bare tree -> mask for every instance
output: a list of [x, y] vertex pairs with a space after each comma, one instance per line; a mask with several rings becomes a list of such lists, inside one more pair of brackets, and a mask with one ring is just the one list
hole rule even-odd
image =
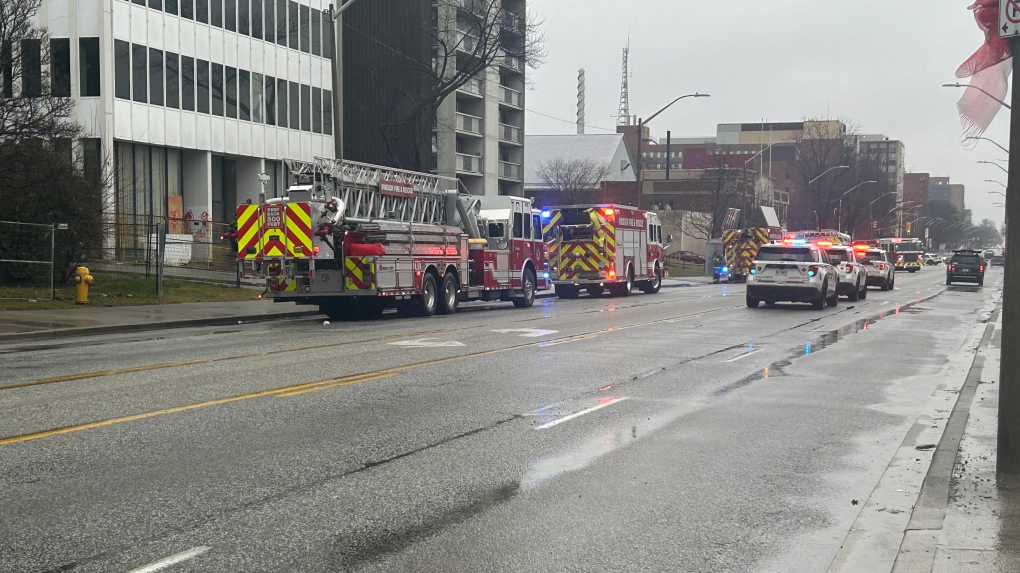
[[548, 200], [543, 199], [541, 203], [552, 202], [560, 204], [583, 204], [600, 202], [601, 198], [597, 193], [603, 189], [603, 183], [608, 179], [612, 172], [611, 165], [601, 163], [591, 159], [576, 159], [568, 160], [557, 158], [540, 165], [538, 171], [538, 175], [548, 190], [549, 196]]
[[[41, 224], [68, 223], [68, 229], [57, 232], [55, 268], [58, 282], [66, 282], [73, 273], [73, 269], [87, 258], [89, 251], [100, 248], [103, 234], [103, 214], [111, 209], [112, 195], [105, 191], [112, 186], [109, 158], [105, 159], [106, 165], [89, 165], [93, 170], [86, 174], [83, 163], [75, 161], [72, 154], [73, 142], [86, 136], [81, 127], [70, 120], [73, 106], [67, 77], [54, 77], [48, 32], [34, 22], [42, 0], [4, 0], [0, 5], [0, 198], [5, 220]], [[25, 271], [14, 266], [6, 266], [3, 278], [9, 280], [18, 278], [7, 275]]]
[[[357, 63], [356, 74], [398, 94], [380, 117], [371, 118], [384, 142], [390, 163], [407, 169], [431, 170], [432, 164], [428, 150], [435, 145], [432, 135], [442, 102], [466, 85], [481, 78], [499, 65], [521, 72], [527, 67], [538, 67], [545, 59], [542, 23], [532, 15], [522, 16], [505, 9], [499, 0], [435, 0], [431, 3], [436, 17], [423, 19], [417, 2], [406, 2], [404, 20], [420, 24], [422, 41], [404, 45], [392, 45], [366, 35], [345, 17], [345, 41], [375, 43], [377, 49], [373, 61]], [[363, 4], [352, 8], [349, 13], [355, 18]]]
[[727, 156], [720, 153], [712, 153], [712, 164], [703, 169], [697, 177], [685, 180], [679, 180], [674, 184], [680, 187], [675, 205], [670, 208], [680, 209], [683, 229], [690, 237], [707, 240], [721, 237], [726, 217], [731, 209], [740, 209], [741, 219], [737, 220], [738, 225], [749, 226], [752, 222], [751, 218], [760, 206], [772, 204], [772, 186], [765, 185], [760, 181], [757, 174], [741, 167], [732, 167], [727, 164]]

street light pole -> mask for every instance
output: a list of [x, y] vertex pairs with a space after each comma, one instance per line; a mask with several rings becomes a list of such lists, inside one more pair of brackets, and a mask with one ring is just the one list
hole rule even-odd
[[344, 124], [343, 109], [343, 74], [342, 51], [342, 14], [355, 4], [356, 0], [338, 0], [341, 4], [337, 10], [332, 3], [323, 12], [323, 16], [330, 21], [334, 42], [330, 57], [332, 68], [332, 90], [334, 154], [336, 159], [341, 159], [345, 156], [343, 144], [344, 140], [343, 128]]
[[704, 97], [712, 97], [708, 94], [697, 93], [689, 94], [678, 97], [666, 105], [646, 119], [639, 119], [638, 126], [637, 162], [638, 200], [640, 203], [640, 197], [643, 193], [643, 159], [641, 155], [643, 143], [643, 130], [644, 124], [651, 121], [660, 114], [679, 101], [683, 99], [693, 97], [697, 98]]
[[866, 184], [875, 184], [879, 182], [872, 180], [862, 182], [856, 185], [840, 196], [839, 201], [839, 216], [837, 230], [842, 233], [842, 209], [843, 199], [848, 195], [857, 189]]
[[[1000, 372], [998, 418], [997, 461], [997, 473], [1001, 475], [1020, 476], [1020, 416], [1016, 416], [1020, 409], [1020, 355], [1015, 349], [1020, 342], [1020, 273], [1020, 233], [1007, 233], [1006, 244], [1005, 278], [1002, 299], [1002, 316]], [[1007, 219], [1020, 220], [1020, 156], [1010, 156], [1005, 215]], [[1012, 57], [1013, 72], [1011, 102], [1015, 106], [1020, 104], [1020, 57]], [[1020, 114], [1011, 113], [1010, 126], [1010, 148], [1020, 145]], [[1013, 54], [1020, 54], [1020, 38], [1014, 37], [1011, 42]]]
[[992, 165], [1004, 171], [1008, 176], [1008, 170], [997, 163], [988, 161], [979, 161], [976, 163], [981, 164], [985, 164]]
[[1007, 154], [1009, 154], [1009, 150], [993, 140], [986, 137], [978, 136], [971, 136], [963, 139], [966, 141], [976, 141], [981, 140], [986, 141], [991, 143]]
[[972, 84], [968, 85], [957, 83], [951, 84], [943, 84], [942, 88], [943, 87], [954, 88], [967, 88], [969, 87], [977, 90], [994, 100], [1006, 108], [1011, 110], [1011, 106], [995, 96], [991, 94], [985, 90], [977, 86]]
[[[812, 185], [817, 181], [827, 174], [833, 171], [838, 170], [848, 169], [851, 167], [844, 165], [836, 166], [827, 169], [817, 176], [808, 181], [807, 185], [809, 193]], [[816, 231], [820, 231], [820, 224], [817, 210], [815, 211], [816, 219]], [[825, 205], [831, 204], [831, 201]]]

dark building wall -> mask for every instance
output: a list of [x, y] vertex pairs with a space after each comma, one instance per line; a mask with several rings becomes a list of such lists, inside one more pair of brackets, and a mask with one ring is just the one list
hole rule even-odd
[[930, 175], [927, 173], [905, 173], [904, 180], [903, 200], [906, 202], [913, 202], [919, 205], [927, 205], [929, 199], [928, 192], [930, 184]]
[[431, 86], [432, 34], [432, 6], [430, 0], [373, 0], [358, 2], [343, 14], [344, 149], [345, 159], [419, 171], [431, 170], [431, 134], [435, 114], [412, 114], [413, 108], [423, 101]]

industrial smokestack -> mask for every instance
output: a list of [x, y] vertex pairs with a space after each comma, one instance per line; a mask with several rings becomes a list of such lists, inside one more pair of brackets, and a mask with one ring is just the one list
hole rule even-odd
[[578, 73], [577, 113], [577, 134], [581, 135], [585, 133], [585, 71], [582, 67]]

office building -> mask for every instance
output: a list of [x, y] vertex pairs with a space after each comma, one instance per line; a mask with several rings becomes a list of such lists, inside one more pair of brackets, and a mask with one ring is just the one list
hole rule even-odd
[[[236, 203], [259, 196], [261, 172], [270, 175], [265, 190], [270, 197], [279, 195], [285, 187], [284, 158], [307, 159], [333, 153], [332, 103], [329, 28], [320, 11], [328, 5], [327, 0], [43, 0], [37, 19], [51, 34], [51, 61], [47, 62], [54, 78], [67, 78], [52, 85], [75, 99], [74, 117], [92, 137], [75, 144], [75, 153], [85, 164], [109, 160], [113, 178], [111, 219], [123, 224], [143, 224], [165, 216], [186, 221], [174, 230], [204, 239], [210, 222], [231, 223]], [[32, 78], [12, 78], [16, 85]], [[15, 49], [38, 49], [38, 43]]]

